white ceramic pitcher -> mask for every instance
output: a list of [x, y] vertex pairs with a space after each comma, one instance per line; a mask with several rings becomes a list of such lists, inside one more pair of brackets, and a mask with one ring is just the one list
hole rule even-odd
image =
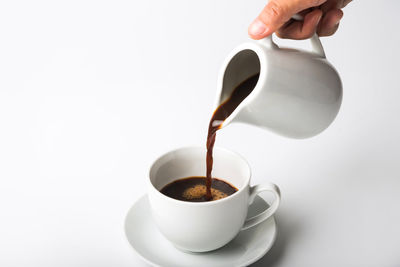
[[229, 97], [236, 86], [249, 77], [259, 72], [260, 74], [258, 82], [253, 90], [224, 122], [222, 128], [233, 122], [243, 122], [267, 129], [281, 135], [293, 138], [304, 138], [311, 137], [321, 132], [329, 126], [336, 116], [340, 108], [342, 97], [342, 85], [341, 80], [336, 70], [326, 59], [324, 51], [318, 36], [314, 35], [310, 40], [312, 45], [312, 52], [283, 48], [279, 48], [273, 41], [271, 36], [258, 41], [243, 44], [234, 49], [228, 56], [222, 66], [219, 74], [216, 103], [216, 108]]

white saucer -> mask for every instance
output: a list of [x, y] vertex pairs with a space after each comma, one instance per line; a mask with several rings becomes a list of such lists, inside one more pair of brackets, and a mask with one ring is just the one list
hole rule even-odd
[[[206, 266], [221, 267], [226, 267], [247, 266], [253, 263], [265, 255], [272, 246], [276, 237], [276, 225], [274, 216], [256, 226], [241, 232], [227, 245], [217, 250], [204, 253], [186, 253], [177, 249], [167, 240], [163, 237], [154, 224], [152, 219], [147, 195], [143, 195], [132, 207], [127, 214], [125, 221], [125, 232], [128, 240], [132, 247], [145, 262], [153, 266], [172, 267], [202, 267]], [[248, 218], [266, 209], [268, 205], [262, 198], [257, 196], [254, 202], [249, 209]]]

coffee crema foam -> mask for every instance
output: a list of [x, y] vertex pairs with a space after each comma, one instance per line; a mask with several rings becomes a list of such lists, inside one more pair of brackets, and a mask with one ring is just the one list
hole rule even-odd
[[[182, 195], [184, 198], [189, 200], [194, 199], [198, 199], [204, 197], [206, 194], [206, 186], [204, 185], [199, 184], [197, 185], [193, 186], [195, 187], [188, 188], [184, 191]], [[211, 188], [212, 201], [213, 200], [218, 200], [224, 198], [228, 196], [229, 195], [225, 193], [220, 191], [220, 190], [213, 188]]]
[[238, 191], [237, 188], [221, 179], [216, 178], [212, 178], [211, 199], [206, 198], [207, 192], [206, 177], [200, 176], [192, 176], [189, 177], [178, 179], [164, 186], [160, 191], [160, 192], [169, 197], [179, 200], [193, 202], [202, 202], [222, 199], [231, 195]]

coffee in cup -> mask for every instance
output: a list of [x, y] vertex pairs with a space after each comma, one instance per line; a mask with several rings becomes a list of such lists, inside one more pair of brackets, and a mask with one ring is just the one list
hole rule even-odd
[[[179, 200], [193, 202], [202, 202], [209, 201], [207, 198], [207, 194], [206, 181], [207, 177], [197, 176], [191, 176], [193, 177], [182, 178], [174, 181], [168, 184], [161, 189], [160, 192], [169, 197]], [[216, 178], [213, 178], [211, 182], [211, 200], [218, 200], [234, 194], [238, 189], [224, 180]]]

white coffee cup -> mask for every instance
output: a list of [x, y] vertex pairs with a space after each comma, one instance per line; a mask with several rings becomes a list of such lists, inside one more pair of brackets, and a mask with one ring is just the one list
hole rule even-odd
[[[214, 250], [223, 246], [233, 239], [241, 230], [245, 230], [266, 220], [274, 214], [280, 204], [280, 189], [274, 184], [266, 182], [255, 186], [250, 186], [251, 170], [246, 160], [239, 155], [226, 149], [214, 147], [214, 155], [213, 176], [221, 179], [236, 187], [238, 191], [228, 197], [218, 200], [206, 202], [190, 202], [173, 199], [163, 194], [159, 191], [166, 185], [178, 179], [193, 176], [204, 176], [206, 171], [206, 149], [202, 147], [185, 147], [167, 153], [158, 158], [150, 168], [148, 193], [153, 217], [156, 224], [161, 233], [177, 248], [185, 251], [196, 252], [204, 252]], [[253, 202], [256, 195], [264, 191], [269, 191], [274, 195], [274, 199], [269, 208], [261, 213], [246, 220], [249, 205]]]

